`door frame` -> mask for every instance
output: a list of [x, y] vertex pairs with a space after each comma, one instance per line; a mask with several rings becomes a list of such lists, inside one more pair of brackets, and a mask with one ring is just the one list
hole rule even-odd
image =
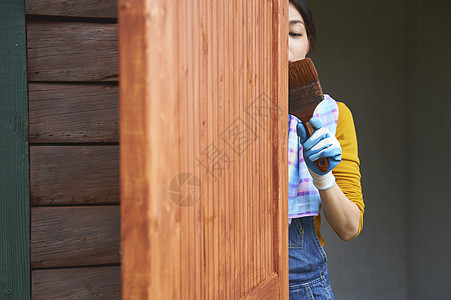
[[0, 298], [23, 299], [30, 299], [30, 241], [29, 201], [28, 112], [26, 41], [25, 24], [25, 2], [21, 0], [0, 1], [0, 151], [1, 155], [0, 162], [0, 258], [1, 262], [0, 273]]

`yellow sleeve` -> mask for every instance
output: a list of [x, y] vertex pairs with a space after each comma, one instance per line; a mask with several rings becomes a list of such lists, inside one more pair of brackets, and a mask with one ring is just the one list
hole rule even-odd
[[[342, 148], [342, 161], [332, 170], [337, 184], [349, 200], [353, 201], [358, 207], [360, 211], [360, 216], [359, 229], [354, 238], [360, 233], [363, 227], [363, 221], [364, 205], [361, 185], [360, 162], [358, 156], [358, 151], [357, 140], [354, 123], [351, 111], [349, 109], [344, 103], [338, 101], [339, 115], [337, 126], [336, 136]], [[321, 215], [319, 215], [314, 217], [315, 230], [322, 246], [324, 247], [325, 242], [320, 232]]]
[[348, 107], [343, 102], [338, 102], [339, 114], [336, 133], [336, 137], [340, 143], [342, 150], [342, 160], [332, 171], [335, 177], [337, 184], [346, 196], [350, 200], [356, 204], [360, 211], [360, 218], [359, 229], [355, 237], [360, 233], [363, 227], [363, 221], [364, 205], [361, 184], [360, 163], [358, 155], [358, 147], [356, 133], [352, 114]]

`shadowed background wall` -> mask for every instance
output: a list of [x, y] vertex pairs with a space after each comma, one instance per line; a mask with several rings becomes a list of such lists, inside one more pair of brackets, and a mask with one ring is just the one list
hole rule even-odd
[[449, 32], [451, 24], [446, 12], [450, 12], [451, 2], [443, 0], [424, 1], [418, 0], [349, 1], [309, 0], [317, 28], [317, 47], [312, 56], [318, 69], [324, 91], [337, 100], [345, 102], [353, 113], [357, 131], [365, 205], [364, 228], [359, 237], [350, 242], [341, 242], [323, 218], [322, 231], [325, 238], [332, 284], [337, 299], [445, 299], [451, 291], [447, 269], [451, 266], [449, 233], [451, 204], [446, 188], [450, 165], [449, 153], [450, 103], [451, 92], [446, 88], [450, 80]]

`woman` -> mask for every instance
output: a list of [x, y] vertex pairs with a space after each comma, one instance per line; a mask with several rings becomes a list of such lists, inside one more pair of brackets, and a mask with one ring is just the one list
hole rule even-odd
[[[327, 259], [323, 248], [324, 242], [319, 232], [321, 207], [327, 221], [342, 240], [350, 240], [358, 235], [362, 229], [364, 206], [361, 189], [359, 163], [355, 130], [351, 111], [342, 103], [334, 100], [326, 93], [324, 100], [318, 105], [310, 122], [316, 130], [307, 140], [305, 128], [300, 120], [289, 114], [289, 154], [289, 261], [290, 299], [333, 299], [333, 293], [330, 286], [327, 265]], [[304, 0], [289, 0], [289, 62], [304, 59], [312, 50], [315, 43], [315, 32], [310, 8]], [[325, 156], [330, 164], [327, 172], [321, 172], [315, 165], [314, 161]]]

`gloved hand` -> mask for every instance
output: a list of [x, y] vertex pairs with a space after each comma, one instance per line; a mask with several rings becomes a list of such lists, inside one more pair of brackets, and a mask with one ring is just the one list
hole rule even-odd
[[[331, 171], [341, 162], [342, 149], [339, 142], [333, 134], [325, 127], [323, 127], [321, 121], [315, 117], [312, 117], [309, 122], [315, 130], [313, 134], [307, 140], [307, 132], [301, 120], [297, 125], [297, 134], [303, 147], [303, 154], [304, 160], [313, 179], [313, 184], [320, 190], [325, 190], [331, 187], [335, 184], [335, 178]], [[314, 162], [320, 158], [328, 158], [328, 168], [326, 172], [321, 172]]]

